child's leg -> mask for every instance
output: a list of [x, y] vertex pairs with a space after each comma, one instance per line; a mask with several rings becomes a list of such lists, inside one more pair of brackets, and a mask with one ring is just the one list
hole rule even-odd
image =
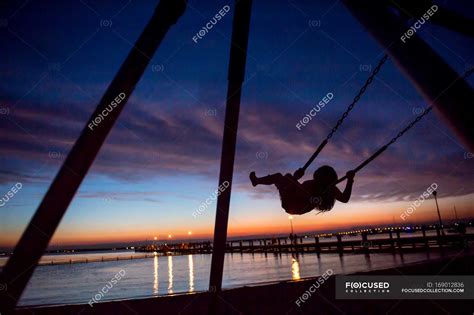
[[250, 175], [250, 179], [252, 183], [253, 187], [260, 184], [265, 185], [271, 185], [275, 184], [277, 187], [281, 185], [285, 182], [285, 177], [280, 173], [278, 173], [261, 177], [260, 178], [256, 176], [255, 172], [251, 172]]

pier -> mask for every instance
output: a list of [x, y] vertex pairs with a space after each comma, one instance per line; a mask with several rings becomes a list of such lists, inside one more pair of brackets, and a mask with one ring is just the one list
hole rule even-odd
[[[378, 228], [336, 233], [298, 236], [291, 237], [281, 237], [228, 240], [225, 248], [227, 253], [271, 253], [275, 254], [288, 253], [294, 253], [339, 254], [404, 253], [434, 250], [469, 248], [469, 244], [474, 238], [474, 234], [455, 232], [456, 224], [449, 228], [450, 234], [445, 234], [438, 226], [424, 227], [417, 226], [409, 227]], [[80, 256], [72, 255], [68, 258], [55, 260], [43, 258], [38, 265], [60, 265], [103, 262], [144, 259], [159, 256], [167, 256], [201, 254], [212, 254], [214, 248], [209, 240], [202, 242], [184, 242], [168, 243], [161, 245], [151, 244], [139, 247], [125, 247], [118, 250], [135, 249], [135, 253], [119, 253], [115, 256], [109, 255], [85, 258]], [[70, 250], [63, 253], [81, 253], [90, 251]], [[49, 251], [53, 253], [61, 253], [58, 251]]]
[[[314, 253], [318, 254], [335, 253], [343, 254], [348, 253], [361, 253], [365, 254], [387, 252], [406, 252], [448, 248], [468, 248], [469, 242], [474, 239], [474, 234], [457, 233], [447, 234], [437, 226], [427, 227], [380, 228], [328, 234], [306, 236], [264, 238], [233, 240], [228, 240], [225, 247], [226, 253]], [[161, 255], [211, 254], [213, 249], [211, 242], [198, 242], [196, 243], [184, 243], [168, 244], [161, 246], [153, 245], [137, 248], [136, 252], [154, 252]], [[434, 235], [428, 235], [430, 230]]]

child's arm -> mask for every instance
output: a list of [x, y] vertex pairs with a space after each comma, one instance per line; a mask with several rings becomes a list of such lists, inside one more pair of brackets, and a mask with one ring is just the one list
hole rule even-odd
[[354, 181], [355, 172], [353, 171], [349, 171], [346, 175], [347, 177], [347, 181], [346, 186], [343, 193], [335, 186], [334, 187], [335, 199], [341, 202], [346, 203], [350, 200], [352, 190], [352, 186]]

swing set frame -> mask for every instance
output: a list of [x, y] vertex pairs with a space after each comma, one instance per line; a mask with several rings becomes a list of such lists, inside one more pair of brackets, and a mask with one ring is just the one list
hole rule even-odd
[[[0, 291], [0, 311], [9, 314], [16, 306], [41, 257], [45, 251], [63, 216], [102, 145], [155, 52], [171, 26], [176, 23], [186, 9], [186, 0], [160, 0], [155, 12], [105, 93], [96, 109], [69, 153], [62, 166], [16, 246], [0, 277], [0, 283], [5, 284], [6, 290]], [[424, 97], [437, 111], [469, 149], [474, 150], [474, 131], [471, 118], [466, 113], [470, 111], [468, 102], [474, 100], [474, 92], [463, 76], [459, 76], [443, 59], [415, 33], [404, 45], [397, 43], [398, 37], [406, 31], [406, 25], [389, 10], [389, 6], [393, 7], [396, 1], [342, 0], [342, 2], [384, 49], [384, 50]], [[244, 82], [248, 38], [252, 5], [252, 0], [235, 0], [231, 46], [228, 74], [228, 88], [219, 180], [218, 186], [227, 181], [231, 185], [218, 197], [216, 215], [209, 290], [214, 296], [209, 305], [209, 313], [216, 313], [218, 296], [221, 289], [235, 154], [242, 83]], [[119, 93], [125, 93], [126, 97], [93, 132], [87, 126]], [[451, 19], [445, 17], [440, 24], [471, 37], [474, 24], [472, 20], [464, 18], [455, 22]], [[382, 153], [391, 142], [377, 151], [371, 160]], [[316, 152], [316, 157], [325, 145], [326, 139]], [[364, 162], [361, 168], [371, 161]]]

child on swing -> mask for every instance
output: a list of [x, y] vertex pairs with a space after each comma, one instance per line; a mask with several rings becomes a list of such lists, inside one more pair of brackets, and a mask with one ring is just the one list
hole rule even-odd
[[322, 166], [315, 171], [313, 175], [313, 179], [301, 183], [297, 181], [304, 176], [304, 170], [300, 168], [293, 175], [289, 174], [283, 175], [278, 173], [262, 177], [257, 177], [255, 172], [251, 172], [249, 176], [253, 186], [262, 185], [275, 185], [280, 194], [282, 208], [289, 214], [300, 215], [309, 212], [315, 208], [321, 211], [328, 211], [332, 209], [336, 200], [345, 203], [349, 201], [351, 194], [355, 173], [354, 171], [347, 172], [347, 183], [343, 193], [334, 184], [338, 178], [334, 169], [329, 166]]

